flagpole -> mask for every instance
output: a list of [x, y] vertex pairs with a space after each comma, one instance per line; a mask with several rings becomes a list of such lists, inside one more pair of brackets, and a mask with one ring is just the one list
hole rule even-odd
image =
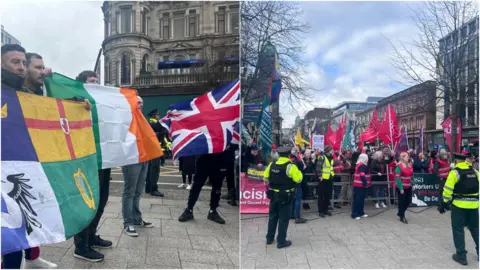
[[389, 117], [389, 129], [391, 141], [391, 142], [393, 148], [393, 136], [392, 132], [391, 117], [391, 113], [390, 108], [391, 110], [390, 106], [392, 105], [388, 104], [387, 108]]

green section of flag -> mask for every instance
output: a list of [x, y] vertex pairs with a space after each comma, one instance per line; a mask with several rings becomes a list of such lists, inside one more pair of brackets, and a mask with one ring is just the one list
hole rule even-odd
[[264, 156], [264, 157], [268, 157], [270, 155], [272, 143], [272, 122], [269, 103], [270, 104], [268, 95], [267, 95], [264, 100], [260, 117], [260, 141], [262, 148], [262, 152]]
[[100, 137], [98, 115], [98, 110], [96, 106], [96, 103], [92, 96], [87, 92], [83, 86], [83, 82], [80, 82], [54, 72], [51, 76], [45, 78], [45, 84], [46, 88], [47, 96], [55, 98], [64, 99], [69, 99], [75, 97], [82, 97], [88, 99], [92, 105], [91, 111], [92, 119], [92, 127], [95, 141], [97, 157], [97, 166], [102, 168], [102, 156], [100, 144]]
[[[79, 159], [60, 162], [41, 163], [54, 193], [59, 206], [63, 221], [65, 232], [65, 236], [67, 239], [78, 233], [90, 224], [95, 215], [98, 208], [99, 192], [99, 188], [98, 169], [96, 161], [96, 156], [93, 154]], [[83, 198], [77, 183], [85, 192], [83, 192], [87, 199]], [[85, 178], [81, 177], [82, 173]], [[89, 208], [88, 203], [91, 203]]]
[[347, 120], [347, 126], [344, 137], [342, 141], [341, 148], [344, 149], [355, 149], [355, 145], [354, 128], [354, 122], [350, 120]]

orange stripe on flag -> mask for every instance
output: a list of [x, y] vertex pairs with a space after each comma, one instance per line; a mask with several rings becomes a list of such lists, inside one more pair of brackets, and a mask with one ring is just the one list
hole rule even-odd
[[121, 88], [120, 93], [126, 97], [131, 107], [132, 113], [132, 121], [130, 126], [129, 131], [136, 136], [137, 144], [139, 155], [139, 162], [143, 162], [147, 161], [163, 156], [163, 152], [160, 146], [160, 142], [158, 140], [156, 135], [148, 122], [143, 115], [141, 111], [137, 109], [138, 97], [137, 99], [136, 91], [132, 89]]

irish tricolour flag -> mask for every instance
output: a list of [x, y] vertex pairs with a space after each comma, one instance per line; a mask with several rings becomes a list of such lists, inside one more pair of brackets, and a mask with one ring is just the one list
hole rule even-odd
[[88, 99], [92, 105], [91, 114], [96, 147], [98, 166], [100, 168], [109, 168], [138, 163], [150, 160], [163, 155], [157, 138], [141, 111], [136, 108], [138, 103], [137, 92], [132, 89], [102, 86], [94, 84], [85, 84], [53, 72], [53, 75], [45, 79], [45, 83], [48, 97], [66, 99], [74, 97], [83, 97]]

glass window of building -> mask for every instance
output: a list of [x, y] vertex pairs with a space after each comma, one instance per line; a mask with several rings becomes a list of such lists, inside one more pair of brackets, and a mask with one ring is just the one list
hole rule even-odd
[[231, 6], [230, 9], [230, 28], [232, 33], [238, 33], [239, 31], [239, 10], [238, 6]]
[[141, 13], [141, 32], [146, 35], [148, 34], [148, 11], [146, 9], [142, 9], [144, 10]]
[[174, 32], [174, 38], [177, 39], [181, 39], [185, 37], [185, 12], [176, 12], [175, 11], [173, 20]]
[[191, 37], [195, 37], [196, 35], [197, 26], [196, 21], [197, 21], [196, 10], [189, 10], [188, 23], [188, 36]]
[[477, 31], [477, 20], [475, 20], [469, 24], [469, 33], [472, 37]]
[[5, 42], [4, 41], [4, 35], [2, 31], [1, 36], [1, 43]]
[[216, 15], [217, 15], [216, 25], [217, 33], [224, 34], [225, 32], [225, 22], [226, 24], [225, 15], [225, 7], [219, 7], [218, 11]]
[[132, 29], [132, 8], [130, 7], [123, 7], [121, 8], [120, 17], [121, 22], [120, 25], [120, 33], [131, 33]]
[[467, 38], [467, 26], [465, 26], [461, 28], [461, 39], [463, 40]]
[[169, 13], [165, 13], [162, 15], [161, 24], [161, 37], [166, 40], [167, 39], [169, 39], [170, 34]]
[[127, 54], [123, 54], [121, 58], [121, 64], [120, 77], [120, 81], [121, 85], [130, 85], [131, 83], [132, 63], [130, 55]]

